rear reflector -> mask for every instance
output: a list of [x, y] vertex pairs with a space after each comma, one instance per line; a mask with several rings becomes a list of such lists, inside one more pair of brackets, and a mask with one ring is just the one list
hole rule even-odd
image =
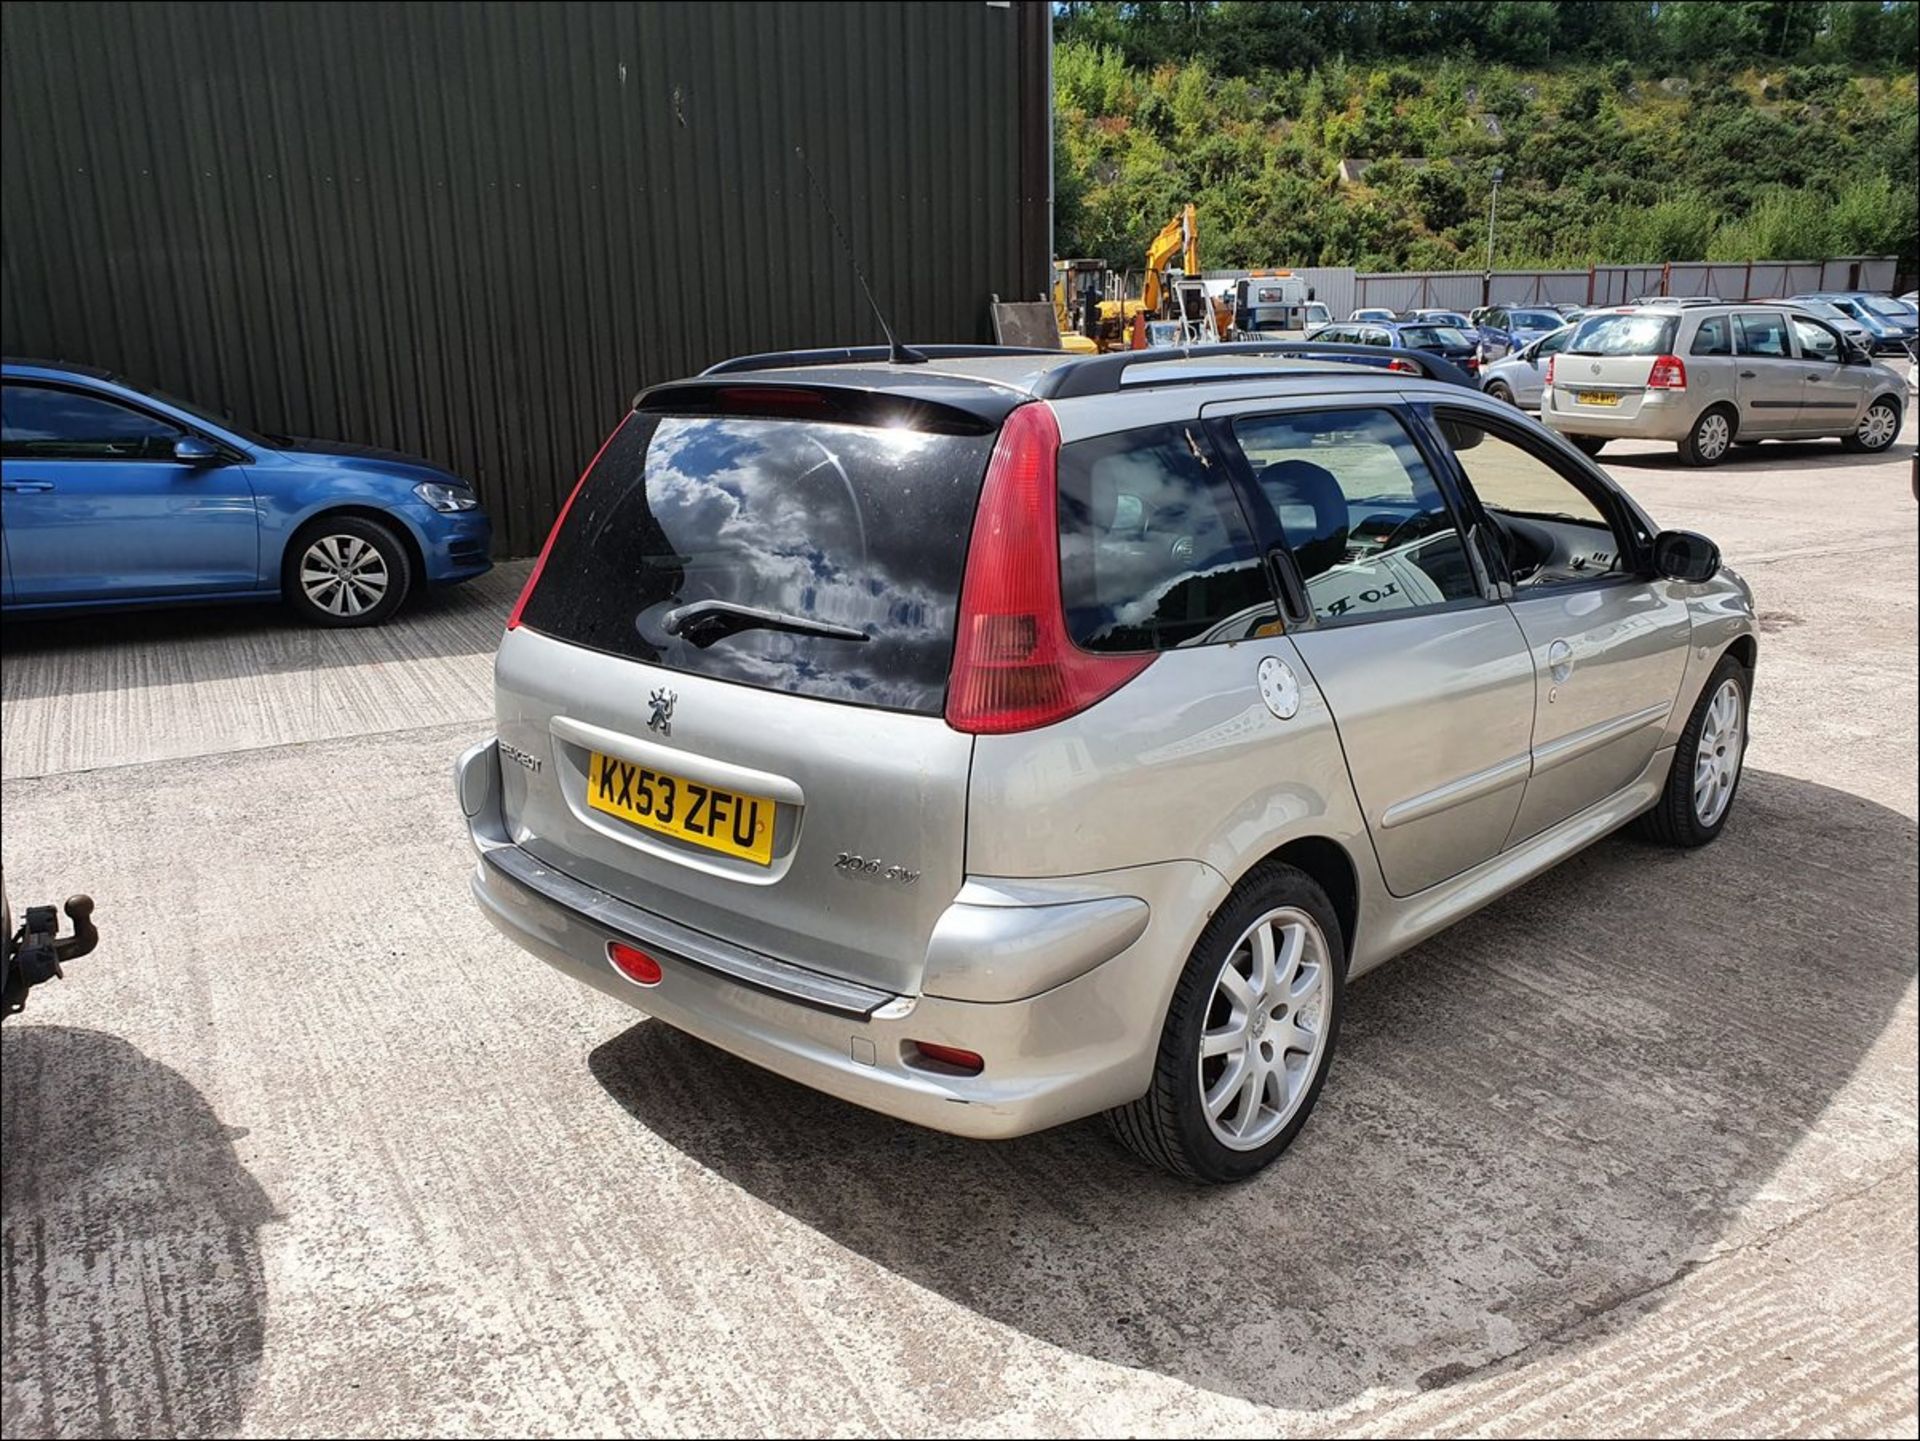
[[617, 941], [607, 943], [607, 952], [610, 963], [626, 978], [640, 985], [651, 986], [659, 984], [663, 977], [662, 969], [658, 961], [640, 949]]
[[970, 1075], [977, 1075], [984, 1070], [984, 1060], [980, 1055], [965, 1049], [921, 1041], [911, 1043], [921, 1057], [946, 1065]]
[[632, 412], [606, 438], [578, 479], [562, 506], [527, 579], [506, 622], [506, 629], [513, 630], [520, 626], [524, 609], [539, 580], [557, 535], [564, 524], [575, 498], [612, 440], [632, 417]]
[[1154, 658], [1152, 653], [1104, 655], [1081, 650], [1067, 633], [1061, 591], [1057, 475], [1060, 434], [1048, 405], [1037, 401], [1014, 409], [1005, 422], [986, 471], [968, 552], [946, 708], [947, 722], [958, 732], [1002, 735], [1046, 726], [1083, 711], [1140, 673]]

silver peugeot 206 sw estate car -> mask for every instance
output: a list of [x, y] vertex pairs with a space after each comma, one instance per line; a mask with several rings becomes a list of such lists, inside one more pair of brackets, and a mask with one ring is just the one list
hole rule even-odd
[[1668, 845], [1701, 846], [1726, 825], [1740, 773], [1757, 637], [1750, 591], [1700, 535], [1661, 530], [1587, 458], [1431, 355], [1353, 365], [1347, 348], [1298, 342], [1084, 357], [945, 347], [900, 364], [884, 350], [754, 356], [644, 392], [578, 483], [509, 621], [496, 659], [496, 735], [459, 760], [456, 790], [479, 855], [473, 894], [504, 934], [563, 972], [784, 1076], [900, 1118], [971, 1137], [1009, 1137], [1105, 1111], [1128, 1146], [1173, 1173], [1216, 1182], [1249, 1176], [1281, 1153], [1304, 1124], [1333, 1057], [1347, 982], [1631, 820]]

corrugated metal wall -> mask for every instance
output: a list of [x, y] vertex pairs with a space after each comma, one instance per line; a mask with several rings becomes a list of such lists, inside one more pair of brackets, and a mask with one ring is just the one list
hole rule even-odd
[[638, 388], [744, 350], [878, 340], [879, 332], [793, 153], [802, 145], [903, 339], [986, 340], [988, 296], [1040, 295], [1047, 281], [1047, 7], [1038, 0], [915, 3], [491, 4], [98, 4], [13, 0], [0, 33], [0, 124], [6, 203], [0, 207], [0, 339], [6, 352], [101, 363], [273, 430], [340, 437], [421, 453], [475, 480], [496, 518], [503, 555], [535, 550], [577, 472]]

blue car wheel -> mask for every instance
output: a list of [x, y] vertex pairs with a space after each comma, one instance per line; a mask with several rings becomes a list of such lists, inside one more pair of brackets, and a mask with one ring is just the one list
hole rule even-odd
[[301, 529], [288, 544], [282, 579], [283, 598], [309, 623], [335, 628], [377, 625], [391, 616], [401, 606], [412, 584], [412, 567], [406, 547], [390, 527], [361, 515], [324, 516]]

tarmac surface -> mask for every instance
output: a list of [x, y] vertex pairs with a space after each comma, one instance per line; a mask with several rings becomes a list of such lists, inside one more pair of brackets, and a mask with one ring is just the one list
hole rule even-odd
[[383, 631], [304, 631], [272, 607], [6, 624], [0, 723], [7, 882], [15, 907], [89, 890], [104, 940], [0, 1032], [0, 1404], [6, 1436], [177, 1434], [1031, 1433], [1913, 1435], [1916, 1416], [1916, 561], [1912, 425], [1888, 457], [1851, 457], [1830, 443], [1766, 446], [1709, 472], [1683, 469], [1667, 446], [1616, 444], [1603, 459], [1663, 524], [1704, 530], [1755, 586], [1763, 630], [1747, 775], [1725, 836], [1696, 854], [1612, 838], [1356, 984], [1327, 1092], [1294, 1150], [1250, 1185], [1196, 1191], [1141, 1168], [1092, 1121], [1007, 1144], [968, 1143], [877, 1117], [760, 1072], [562, 978], [497, 938], [466, 894], [471, 858], [449, 782], [453, 757], [490, 731], [490, 656], [524, 565], [422, 601]]

